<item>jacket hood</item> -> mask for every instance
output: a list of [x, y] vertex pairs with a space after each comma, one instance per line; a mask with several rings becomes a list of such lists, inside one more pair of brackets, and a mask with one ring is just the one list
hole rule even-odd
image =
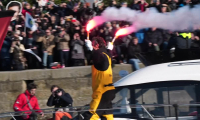
[[35, 95], [31, 95], [29, 91], [27, 90], [26, 89], [25, 94], [28, 96], [33, 96]]

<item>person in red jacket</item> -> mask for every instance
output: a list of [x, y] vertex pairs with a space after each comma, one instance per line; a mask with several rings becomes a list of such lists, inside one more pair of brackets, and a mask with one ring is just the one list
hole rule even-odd
[[[25, 93], [20, 94], [17, 98], [13, 106], [13, 108], [15, 112], [19, 112], [20, 115], [15, 117], [16, 120], [35, 120], [36, 117], [37, 119], [37, 114], [35, 113], [38, 113], [42, 115], [43, 117], [44, 115], [44, 114], [40, 109], [39, 104], [38, 106], [38, 101], [35, 95], [37, 87], [34, 83], [30, 83], [29, 85], [28, 83], [27, 90], [26, 89]], [[27, 111], [29, 112], [21, 112], [23, 111]], [[29, 111], [31, 110], [32, 110], [34, 111]]]

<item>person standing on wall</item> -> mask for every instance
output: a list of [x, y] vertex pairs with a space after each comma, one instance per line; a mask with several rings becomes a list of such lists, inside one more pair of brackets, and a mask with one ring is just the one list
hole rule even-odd
[[100, 37], [94, 37], [92, 41], [88, 40], [85, 41], [86, 43], [87, 48], [92, 51], [93, 62], [92, 69], [92, 88], [93, 92], [92, 96], [92, 100], [90, 104], [90, 111], [83, 113], [82, 118], [84, 120], [99, 120], [99, 118], [109, 120], [113, 120], [113, 111], [111, 110], [97, 110], [100, 109], [112, 109], [112, 101], [115, 97], [115, 87], [111, 84], [113, 84], [112, 67], [111, 65], [112, 65], [111, 59], [112, 57], [108, 51], [113, 49], [113, 44], [109, 42], [106, 50], [106, 43], [104, 39]]
[[53, 63], [53, 50], [55, 46], [55, 36], [53, 35], [52, 34], [50, 30], [48, 28], [46, 31], [46, 35], [42, 37], [39, 37], [37, 41], [38, 42], [42, 42], [43, 54], [43, 67], [45, 68], [49, 67], [47, 68], [50, 68], [50, 64]]

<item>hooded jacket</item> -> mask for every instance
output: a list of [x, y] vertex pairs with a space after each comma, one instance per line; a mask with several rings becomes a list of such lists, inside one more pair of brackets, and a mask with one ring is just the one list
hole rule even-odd
[[[28, 104], [28, 102], [26, 98], [26, 95], [28, 99], [31, 106], [32, 106], [33, 110], [39, 110], [34, 112], [36, 112], [41, 113], [42, 111], [40, 109], [37, 98], [36, 97], [36, 96], [31, 95], [27, 89], [25, 92], [25, 93], [20, 94], [17, 98], [13, 106], [14, 111], [16, 112], [23, 111], [27, 111], [31, 110], [31, 109]], [[25, 119], [24, 117], [24, 120], [29, 120], [30, 116], [28, 115], [27, 115]], [[30, 112], [23, 112], [26, 114], [30, 114], [32, 113]]]

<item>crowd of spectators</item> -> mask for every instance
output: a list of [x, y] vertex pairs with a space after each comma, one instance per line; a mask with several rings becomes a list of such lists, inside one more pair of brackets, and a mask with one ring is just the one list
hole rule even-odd
[[[103, 2], [98, 4], [96, 0], [94, 2], [91, 9], [90, 4], [91, 3], [68, 0], [67, 2], [63, 2], [57, 6], [54, 1], [50, 1], [44, 6], [37, 5], [37, 3], [31, 6], [28, 2], [22, 2], [22, 14], [17, 16], [15, 20], [12, 20], [10, 25], [8, 28], [8, 32], [3, 44], [0, 57], [0, 71], [19, 70], [30, 69], [47, 68], [51, 68], [51, 63], [58, 62], [61, 64], [62, 68], [72, 66], [79, 66], [90, 65], [92, 64], [91, 57], [91, 52], [85, 46], [84, 42], [87, 37], [86, 28], [86, 23], [95, 16], [100, 15], [106, 8]], [[182, 47], [179, 49], [199, 48], [200, 44], [199, 40], [200, 34], [200, 28], [196, 28], [192, 33], [190, 38], [184, 41], [184, 39], [180, 41], [176, 39], [181, 35], [177, 32], [172, 32], [155, 28], [147, 28], [126, 36], [122, 36], [116, 39], [114, 43], [114, 49], [112, 50], [113, 62], [117, 64], [122, 64], [126, 63], [135, 64], [134, 69], [139, 69], [138, 63], [139, 61], [134, 55], [141, 52], [158, 51], [165, 50], [174, 47]], [[151, 7], [156, 7], [158, 11], [165, 14], [186, 5], [190, 5], [192, 7], [200, 2], [197, 0], [187, 0], [183, 1], [175, 0], [152, 0], [149, 4], [144, 0], [133, 0], [132, 5], [125, 2], [119, 3], [115, 0], [111, 0], [109, 6], [118, 8], [123, 7], [128, 7], [134, 10], [144, 11]], [[103, 37], [107, 43], [112, 40], [117, 30], [121, 28], [130, 26], [130, 23], [123, 21], [113, 21], [111, 22], [107, 22], [102, 25], [97, 27], [90, 32], [90, 38], [98, 36]], [[38, 28], [35, 32], [28, 28], [24, 28], [26, 12], [28, 13], [34, 18]], [[23, 51], [26, 49], [30, 49], [42, 59], [41, 63], [35, 56]], [[6, 5], [0, 4], [0, 9], [4, 11]], [[171, 41], [178, 41], [176, 42], [169, 42]]]

